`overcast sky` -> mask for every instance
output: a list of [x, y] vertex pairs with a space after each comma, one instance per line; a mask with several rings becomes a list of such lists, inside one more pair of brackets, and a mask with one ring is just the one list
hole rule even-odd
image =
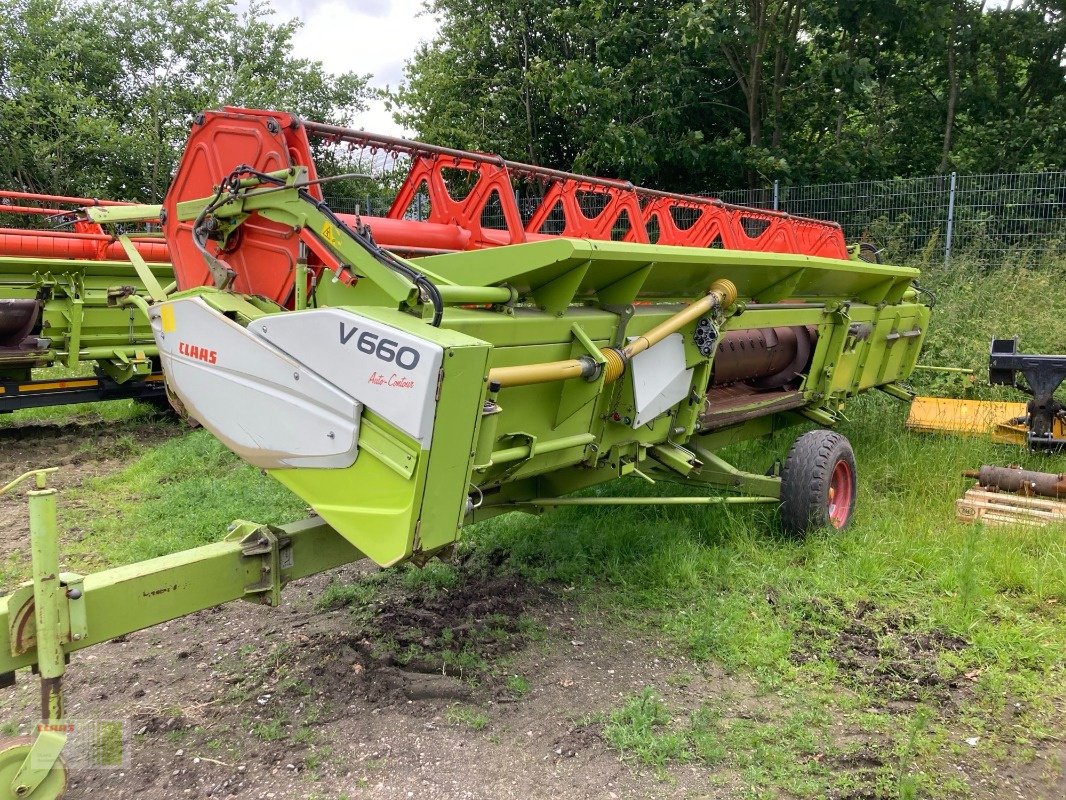
[[[396, 86], [402, 77], [404, 62], [410, 58], [420, 41], [431, 39], [438, 28], [433, 18], [422, 13], [422, 0], [268, 0], [276, 11], [275, 21], [279, 23], [294, 17], [303, 21], [303, 28], [297, 33], [294, 44], [296, 56], [321, 61], [327, 70], [336, 73], [351, 71], [372, 75], [372, 86]], [[410, 134], [394, 122], [380, 101], [374, 101], [369, 110], [355, 123], [371, 132], [397, 135]]]

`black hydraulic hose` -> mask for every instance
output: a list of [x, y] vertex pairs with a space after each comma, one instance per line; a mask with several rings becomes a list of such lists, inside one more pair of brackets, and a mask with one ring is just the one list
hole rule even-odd
[[918, 281], [914, 279], [912, 285], [916, 292], [927, 297], [928, 307], [931, 309], [935, 307], [937, 300], [935, 294], [926, 288], [920, 285]]
[[[438, 287], [423, 274], [398, 259], [367, 236], [344, 223], [323, 200], [315, 199], [305, 188], [295, 187], [300, 197], [312, 205], [335, 225], [356, 241], [381, 264], [405, 277], [429, 298], [434, 310], [431, 325], [438, 328], [442, 321], [444, 306]], [[247, 165], [240, 165], [219, 186], [213, 198], [198, 215], [194, 223], [194, 240], [205, 257], [211, 257], [206, 248], [207, 236], [200, 234], [207, 216], [221, 205], [220, 199], [227, 190], [231, 197], [236, 197], [239, 190], [241, 176], [249, 175], [265, 183], [283, 187], [287, 185], [284, 180], [258, 171]]]

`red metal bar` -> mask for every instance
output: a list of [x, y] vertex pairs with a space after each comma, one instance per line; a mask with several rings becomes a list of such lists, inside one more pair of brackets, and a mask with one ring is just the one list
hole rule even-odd
[[7, 199], [57, 203], [82, 207], [95, 205], [110, 206], [128, 205], [133, 203], [125, 201], [104, 200], [93, 198], [44, 194], [0, 189], [0, 200]]
[[[10, 256], [88, 260], [110, 260], [129, 261], [121, 245], [111, 236], [104, 234], [57, 231], [41, 231], [6, 228], [0, 228], [0, 255]], [[137, 240], [132, 243], [147, 263], [166, 263], [170, 258], [166, 243], [161, 240]]]
[[61, 209], [0, 204], [0, 213], [7, 213], [29, 215], [54, 216], [64, 214], [71, 214], [76, 212], [70, 209]]
[[[654, 241], [665, 244], [795, 253], [842, 259], [849, 257], [839, 225], [725, 204], [714, 199], [646, 190], [621, 180], [584, 176], [507, 160], [497, 155], [469, 152], [298, 119], [282, 112], [235, 108], [198, 115], [173, 182], [164, 201], [166, 238], [170, 246], [179, 288], [186, 288], [207, 282], [209, 273], [191, 235], [191, 222], [177, 220], [176, 205], [183, 201], [206, 196], [240, 163], [265, 172], [304, 166], [312, 182], [317, 177], [309, 137], [410, 157], [410, 170], [385, 218], [363, 217], [380, 243], [403, 252], [454, 251], [520, 243], [553, 235], [638, 242], [650, 242], [649, 226], [658, 232]], [[284, 226], [254, 214], [242, 227], [240, 246], [224, 255], [236, 272], [235, 291], [264, 295], [284, 304], [291, 302], [299, 238]], [[519, 180], [541, 181], [544, 190], [539, 208], [525, 221], [514, 192]], [[428, 218], [423, 221], [408, 218], [421, 193], [429, 198]], [[312, 250], [308, 265], [319, 270], [328, 267], [328, 254]], [[692, 225], [680, 225], [673, 215], [679, 211], [692, 217]], [[311, 184], [310, 191], [320, 198], [320, 185]]]
[[[732, 205], [713, 198], [647, 189], [622, 180], [585, 176], [505, 159], [498, 155], [465, 151], [315, 122], [297, 121], [308, 133], [334, 143], [342, 143], [411, 157], [413, 165], [387, 216], [402, 219], [419, 192], [425, 192], [429, 200], [429, 221], [441, 223], [456, 222], [472, 232], [475, 245], [497, 243], [499, 236], [483, 236], [480, 222], [495, 189], [498, 195], [496, 215], [504, 218], [510, 236], [506, 243], [516, 244], [527, 240], [515, 227], [514, 218], [522, 219], [516, 202], [511, 202], [514, 179], [537, 180], [546, 185], [541, 205], [523, 229], [525, 234], [542, 233], [545, 226], [556, 222], [562, 236], [601, 239], [615, 238], [640, 242], [652, 241], [648, 229], [654, 217], [659, 216], [659, 230], [669, 229], [669, 241], [656, 239], [657, 243], [707, 248], [719, 236], [728, 248], [777, 252], [791, 252], [835, 258], [848, 258], [842, 233], [838, 223], [794, 216], [783, 212]], [[442, 176], [445, 169], [466, 172], [476, 183], [461, 200], [450, 195]], [[662, 217], [673, 207], [689, 209], [704, 222], [698, 227], [680, 227]], [[604, 209], [591, 218], [583, 212], [579, 199], [580, 193], [599, 195]], [[750, 235], [748, 231], [761, 227], [759, 235]], [[232, 113], [243, 113], [244, 109], [226, 109]]]

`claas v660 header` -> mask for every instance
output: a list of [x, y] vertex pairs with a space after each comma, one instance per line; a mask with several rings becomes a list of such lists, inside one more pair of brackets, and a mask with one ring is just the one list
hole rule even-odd
[[[0, 673], [39, 664], [44, 718], [60, 718], [64, 653], [235, 598], [274, 604], [285, 582], [366, 556], [383, 567], [443, 553], [458, 540], [465, 525], [497, 514], [570, 504], [647, 503], [764, 503], [779, 506], [784, 529], [799, 534], [819, 525], [846, 526], [856, 503], [855, 463], [848, 441], [830, 430], [848, 397], [874, 386], [902, 398], [930, 319], [912, 269], [875, 263], [845, 245], [839, 226], [598, 179], [307, 122], [276, 112], [230, 109], [200, 115], [163, 208], [100, 207], [88, 211], [102, 225], [154, 217], [162, 223], [178, 291], [144, 304], [172, 399], [244, 460], [266, 471], [310, 504], [315, 518], [279, 527], [237, 521], [222, 543], [96, 574], [48, 576], [54, 546], [35, 551], [35, 579], [0, 602]], [[338, 215], [324, 201], [310, 146], [312, 137], [381, 147], [411, 158], [412, 169], [387, 219]], [[738, 470], [718, 453], [726, 446], [809, 420], [824, 427], [800, 435], [776, 475]], [[576, 491], [629, 475], [700, 485], [709, 491], [674, 497], [607, 497]], [[523, 215], [513, 191], [521, 179], [540, 180], [544, 202]], [[450, 192], [443, 178], [447, 170], [462, 172], [466, 193]], [[420, 194], [429, 203], [428, 219], [412, 219], [407, 209]], [[48, 508], [38, 514], [41, 542], [51, 537]]]
[[[601, 191], [606, 215], [627, 213], [629, 242], [545, 236], [527, 223], [522, 243], [404, 260], [381, 247], [360, 220], [343, 220], [323, 203], [306, 136], [308, 130], [339, 138], [345, 133], [280, 115], [230, 110], [201, 117], [163, 212], [180, 294], [150, 311], [168, 385], [188, 412], [242, 458], [267, 471], [303, 498], [341, 536], [382, 566], [429, 555], [456, 542], [464, 525], [498, 513], [605, 500], [563, 495], [635, 472], [741, 494], [635, 500], [641, 502], [767, 502], [781, 505], [785, 528], [799, 533], [813, 524], [846, 524], [855, 500], [854, 464], [846, 440], [820, 430], [801, 438], [779, 477], [741, 473], [715, 453], [725, 445], [807, 419], [831, 426], [845, 398], [870, 387], [894, 388], [913, 368], [929, 317], [913, 285], [917, 271], [849, 258], [837, 227], [750, 210], [719, 208], [719, 240], [748, 236], [753, 222], [780, 227], [776, 253], [647, 243], [648, 207], [670, 203], [670, 195], [643, 197], [632, 187], [609, 194], [592, 180], [555, 172], [540, 209], [589, 218], [571, 196]], [[469, 195], [512, 201], [511, 172], [534, 168], [463, 153], [474, 185]], [[460, 156], [430, 153], [430, 161], [461, 164]], [[805, 248], [843, 257], [808, 255]]]

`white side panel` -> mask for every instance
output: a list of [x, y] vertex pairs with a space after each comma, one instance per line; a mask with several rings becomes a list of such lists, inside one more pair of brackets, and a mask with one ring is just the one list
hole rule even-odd
[[635, 406], [634, 428], [640, 427], [687, 397], [691, 386], [693, 370], [685, 368], [685, 357], [683, 339], [681, 333], [674, 333], [632, 359], [630, 366], [633, 383]]
[[295, 467], [319, 467], [334, 468], [350, 466], [356, 459], [361, 404], [291, 358], [194, 297], [151, 307], [149, 314], [168, 385], [179, 396], [191, 415], [245, 461], [262, 468]]
[[325, 308], [270, 316], [256, 321], [248, 329], [293, 357], [306, 367], [328, 379], [331, 383], [428, 447], [435, 417], [437, 384], [443, 357], [443, 347], [400, 330], [340, 308]]

